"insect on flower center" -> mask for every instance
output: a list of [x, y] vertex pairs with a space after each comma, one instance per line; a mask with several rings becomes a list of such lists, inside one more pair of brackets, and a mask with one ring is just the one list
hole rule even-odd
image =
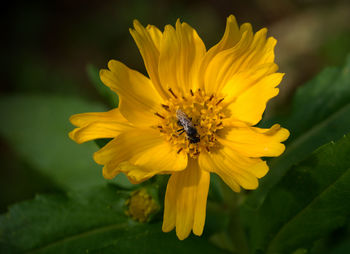
[[182, 96], [176, 95], [170, 88], [169, 90], [171, 97], [162, 106], [164, 110], [161, 112], [156, 112], [155, 114], [159, 119], [159, 124], [157, 127], [164, 136], [166, 140], [176, 147], [178, 153], [184, 152], [195, 158], [199, 155], [201, 151], [205, 151], [209, 152], [217, 146], [218, 146], [217, 137], [217, 132], [223, 128], [223, 120], [226, 116], [222, 101], [225, 100], [221, 97], [218, 97], [214, 95], [206, 95], [202, 90], [192, 91], [191, 89], [188, 96]]

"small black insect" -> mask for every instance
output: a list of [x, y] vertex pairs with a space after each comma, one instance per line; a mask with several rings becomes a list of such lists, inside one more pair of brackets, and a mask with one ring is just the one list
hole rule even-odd
[[178, 125], [182, 126], [182, 128], [178, 130], [179, 134], [180, 135], [185, 132], [186, 132], [187, 137], [191, 144], [192, 143], [198, 143], [200, 140], [200, 138], [197, 131], [190, 118], [180, 109], [178, 109], [176, 113], [176, 114], [178, 121]]

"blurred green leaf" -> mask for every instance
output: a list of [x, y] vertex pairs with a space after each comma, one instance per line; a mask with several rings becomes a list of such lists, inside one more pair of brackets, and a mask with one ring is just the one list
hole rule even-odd
[[110, 180], [106, 180], [107, 182], [111, 184], [116, 184], [114, 185], [121, 187], [119, 188], [128, 189], [132, 189], [137, 188], [138, 184], [133, 184], [129, 181], [127, 177], [124, 173], [120, 173], [114, 178]]
[[94, 141], [99, 148], [101, 148], [107, 144], [108, 142], [112, 140], [113, 139], [98, 139], [94, 140]]
[[105, 99], [109, 106], [114, 107], [112, 108], [118, 107], [119, 102], [119, 98], [118, 97], [115, 93], [111, 91], [109, 87], [105, 86], [100, 79], [99, 73], [99, 69], [95, 66], [91, 64], [88, 64], [86, 68], [88, 76], [91, 82], [102, 97]]
[[125, 215], [126, 201], [129, 197], [130, 192], [118, 190], [111, 186], [91, 188], [89, 192], [71, 193], [66, 196], [61, 195], [39, 196], [34, 200], [21, 203], [14, 206], [10, 209], [9, 213], [0, 217], [0, 253], [22, 252], [31, 253], [192, 253], [226, 253], [212, 245], [202, 238], [192, 236], [182, 242], [178, 240], [174, 232], [168, 233], [161, 232], [161, 223], [147, 224], [137, 223]]
[[347, 239], [347, 241], [345, 241], [340, 244], [333, 249], [330, 253], [331, 254], [345, 254], [350, 253], [350, 239]]
[[96, 111], [105, 111], [104, 107], [95, 103], [88, 103], [78, 98], [43, 95], [16, 95], [14, 96], [4, 96], [0, 97], [0, 113], [2, 120], [0, 127], [0, 135], [6, 139], [20, 157], [45, 176], [49, 177], [62, 188], [68, 190], [79, 189], [103, 183], [102, 170], [92, 159], [92, 154], [98, 149], [92, 141], [80, 146], [68, 138], [68, 132], [73, 130], [73, 126], [69, 123], [69, 117], [74, 114], [78, 113]]
[[224, 199], [224, 191], [222, 186], [225, 184], [218, 175], [214, 174], [211, 174], [210, 179], [210, 186], [208, 195], [208, 199], [217, 202], [223, 203]]
[[342, 32], [336, 36], [332, 36], [328, 37], [326, 42], [321, 47], [319, 52], [324, 59], [324, 61], [328, 63], [329, 64], [343, 64], [344, 60], [344, 53], [350, 52], [350, 30]]
[[251, 231], [253, 235], [253, 245], [255, 250], [265, 251], [267, 253], [290, 253], [297, 249], [310, 247], [313, 241], [323, 237], [337, 228], [345, 224], [350, 214], [350, 204], [349, 200], [350, 190], [350, 134], [349, 134], [337, 142], [325, 145], [314, 152], [311, 156], [301, 163], [293, 167], [283, 178], [277, 185], [270, 190], [264, 202], [257, 212], [256, 220]]
[[245, 204], [251, 207], [257, 207], [263, 200], [267, 192], [286, 172], [292, 165], [301, 161], [311, 154], [314, 150], [322, 145], [340, 138], [350, 130], [350, 57], [348, 57], [346, 65], [342, 68], [328, 68], [323, 71], [313, 79], [297, 90], [296, 94], [293, 100], [292, 111], [288, 117], [284, 119], [273, 119], [262, 124], [270, 127], [274, 123], [279, 123], [290, 131], [291, 134], [286, 143], [286, 151], [280, 157], [269, 160], [270, 169], [269, 173], [261, 180], [259, 189], [251, 194]]
[[[342, 253], [350, 253], [350, 221], [349, 219], [347, 225], [341, 226], [343, 227], [338, 228], [326, 236], [321, 238], [314, 242], [312, 246], [308, 252], [310, 254], [321, 254]], [[347, 247], [348, 251], [344, 251]]]

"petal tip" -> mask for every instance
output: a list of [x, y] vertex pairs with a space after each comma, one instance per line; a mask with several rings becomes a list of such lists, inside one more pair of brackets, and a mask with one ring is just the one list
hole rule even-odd
[[93, 160], [98, 164], [103, 165], [104, 164], [102, 160], [101, 162], [99, 155], [99, 151], [102, 151], [100, 150], [96, 152], [93, 154]]
[[[109, 59], [108, 65], [107, 65], [109, 69], [109, 70], [113, 71], [113, 69], [117, 68], [116, 67], [116, 66], [123, 65], [122, 63], [116, 60], [112, 59], [110, 61]], [[104, 70], [107, 71], [108, 71], [108, 70]]]
[[129, 32], [132, 36], [133, 38], [136, 32], [133, 28], [129, 28]]
[[284, 141], [288, 139], [290, 135], [290, 131], [287, 129], [283, 128], [284, 136], [285, 139], [281, 141]]
[[136, 19], [133, 20], [133, 25], [135, 29], [139, 28], [143, 28], [142, 24]]
[[77, 114], [73, 115], [69, 117], [69, 122], [73, 125], [79, 127], [77, 124], [77, 120], [76, 122], [77, 118]]
[[110, 180], [111, 180], [117, 176], [120, 172], [121, 171], [115, 168], [114, 169], [106, 166], [107, 165], [105, 165], [102, 170], [102, 174], [105, 179]]
[[193, 234], [198, 235], [196, 236], [201, 236], [203, 233], [204, 227], [204, 223], [201, 225], [194, 225], [193, 229], [192, 230]]
[[104, 78], [102, 77], [104, 76], [110, 71], [106, 69], [101, 69], [99, 72], [100, 79]]
[[74, 130], [68, 133], [69, 138], [74, 141], [76, 142], [75, 138], [75, 134], [76, 130], [75, 128]]
[[180, 19], [179, 17], [176, 21], [176, 27], [180, 26], [182, 24]]
[[162, 231], [166, 233], [172, 231], [173, 230], [175, 226], [174, 225], [166, 224], [163, 219], [162, 230]]
[[89, 140], [84, 139], [81, 134], [81, 128], [77, 128], [75, 129], [68, 134], [69, 138], [78, 144], [81, 144]]
[[236, 19], [234, 15], [232, 14], [231, 14], [227, 17], [227, 21], [230, 22], [236, 22]]
[[181, 241], [185, 239], [189, 236], [190, 232], [191, 231], [186, 231], [182, 229], [183, 230], [178, 230], [178, 227], [176, 227], [176, 234], [179, 240], [181, 240]]

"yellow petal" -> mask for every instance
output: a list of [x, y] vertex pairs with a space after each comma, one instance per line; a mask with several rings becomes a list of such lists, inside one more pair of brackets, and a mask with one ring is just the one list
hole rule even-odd
[[177, 193], [177, 188], [178, 182], [177, 184], [178, 177], [173, 177], [171, 176], [168, 182], [164, 201], [164, 212], [162, 228], [163, 232], [169, 232], [175, 227], [176, 221], [176, 213]]
[[241, 36], [241, 34], [236, 20], [234, 16], [232, 15], [231, 15], [227, 18], [225, 31], [223, 36], [219, 43], [212, 47], [208, 52], [208, 53], [215, 54], [223, 50], [233, 47], [240, 40]]
[[161, 40], [163, 35], [161, 31], [156, 27], [152, 25], [147, 25], [146, 29], [150, 36], [152, 40], [158, 51], [159, 51], [160, 47]]
[[202, 235], [205, 223], [207, 198], [209, 189], [210, 179], [210, 173], [206, 171], [202, 170], [199, 169], [199, 181], [196, 192], [196, 200], [194, 212], [194, 214], [193, 233], [198, 236]]
[[147, 125], [151, 125], [157, 122], [158, 119], [154, 116], [154, 113], [161, 110], [162, 99], [154, 88], [151, 81], [140, 73], [130, 69], [120, 62], [119, 61], [111, 60], [108, 64], [109, 70], [101, 70], [100, 73], [101, 79], [105, 85], [109, 87], [119, 95], [120, 101], [119, 109], [122, 115], [129, 121], [136, 125], [142, 126]]
[[69, 133], [69, 137], [73, 140], [79, 144], [89, 141], [97, 139], [106, 138], [113, 138], [119, 135], [121, 132], [129, 127], [128, 125], [118, 124], [112, 123], [96, 122], [98, 123], [93, 123], [88, 125], [84, 127], [74, 129], [73, 131]]
[[139, 182], [149, 178], [155, 174], [165, 173], [183, 170], [187, 164], [187, 155], [183, 153], [178, 154], [169, 143], [164, 140], [157, 130], [149, 129], [134, 129], [123, 133], [109, 143], [104, 147], [94, 154], [94, 158], [97, 163], [104, 165], [103, 173], [105, 177], [109, 179], [115, 177], [118, 173], [123, 172], [134, 182]]
[[230, 104], [228, 108], [231, 112], [231, 117], [247, 123], [251, 125], [255, 125], [261, 120], [263, 112], [265, 111], [266, 105], [269, 100], [278, 94], [279, 89], [275, 88], [281, 81], [283, 77], [284, 73], [274, 73], [262, 79], [253, 86], [248, 89], [237, 98], [237, 100]]
[[210, 179], [210, 174], [200, 169], [196, 160], [189, 160], [188, 167], [183, 171], [172, 174], [169, 180], [166, 193], [163, 223], [162, 231], [167, 232], [176, 227], [176, 233], [179, 239], [182, 240], [186, 238], [190, 233], [192, 229], [195, 235], [201, 235], [204, 227], [206, 210], [206, 204]]
[[[237, 43], [231, 48], [221, 51], [215, 56], [214, 56], [207, 69], [205, 75], [205, 88], [208, 93], [213, 93], [221, 90], [237, 73], [249, 71], [267, 63], [273, 63], [274, 59], [274, 48], [276, 43], [275, 39], [271, 37], [267, 40], [266, 37], [267, 29], [261, 29], [253, 36], [251, 25], [246, 23], [242, 25], [240, 29], [241, 37], [238, 43]], [[215, 89], [212, 89], [214, 85]]]
[[260, 159], [254, 158], [249, 158], [241, 155], [234, 150], [228, 147], [223, 146], [222, 148], [216, 151], [209, 153], [201, 153], [199, 157], [199, 166], [204, 170], [218, 174], [229, 187], [236, 192], [240, 192], [240, 186], [246, 189], [256, 189], [258, 186], [258, 182], [257, 178], [260, 178], [265, 175], [268, 171], [268, 167], [266, 163]]
[[114, 109], [107, 112], [85, 113], [73, 115], [70, 119], [71, 123], [78, 127], [69, 133], [69, 137], [76, 142], [80, 144], [84, 142], [96, 139], [105, 138], [113, 138], [117, 136], [122, 132], [133, 128], [131, 124], [120, 114], [119, 109]]
[[84, 113], [76, 114], [70, 117], [70, 122], [74, 125], [78, 127], [82, 127], [95, 122], [117, 122], [128, 123], [128, 122], [123, 116], [120, 112], [118, 108], [116, 108], [106, 112], [96, 112]]
[[208, 94], [215, 93], [221, 90], [221, 89], [231, 77], [235, 74], [237, 69], [239, 68], [240, 60], [248, 50], [252, 42], [253, 38], [253, 34], [252, 30], [251, 25], [246, 23], [242, 25], [241, 30], [240, 28], [241, 37], [238, 43], [233, 47], [222, 51], [215, 55], [212, 60], [209, 64], [207, 69], [205, 73], [205, 90]]
[[220, 138], [220, 142], [224, 145], [228, 146], [243, 155], [249, 157], [267, 157], [278, 156], [282, 154], [285, 150], [285, 146], [281, 142], [285, 141], [289, 136], [289, 132], [287, 129], [281, 128], [277, 123], [269, 129], [263, 129], [254, 127], [238, 128], [232, 128], [227, 132], [223, 138]]
[[[232, 14], [227, 19], [226, 26], [224, 34], [222, 38], [218, 43], [208, 50], [201, 64], [200, 71], [200, 73], [205, 73], [206, 70], [208, 65], [214, 56], [218, 54], [220, 52], [227, 49], [232, 47], [238, 42], [241, 37], [241, 34], [235, 18]], [[200, 75], [201, 80], [199, 82], [200, 84], [204, 83], [204, 75]]]
[[240, 192], [240, 186], [232, 175], [233, 171], [228, 168], [227, 167], [224, 163], [219, 161], [219, 164], [216, 163], [217, 158], [216, 157], [218, 156], [214, 156], [214, 160], [210, 155], [205, 153], [201, 153], [199, 156], [199, 164], [200, 168], [209, 172], [213, 172], [220, 176], [220, 177], [232, 190], [236, 192]]
[[146, 69], [151, 80], [155, 88], [163, 99], [167, 99], [168, 95], [167, 93], [161, 85], [159, 77], [158, 69], [159, 59], [159, 54], [160, 42], [162, 38], [162, 33], [159, 29], [152, 25], [148, 25], [146, 29], [136, 20], [134, 22], [134, 29], [130, 29], [130, 32], [136, 43], [138, 47], [144, 62]]
[[225, 84], [222, 90], [222, 94], [225, 98], [225, 103], [229, 103], [236, 99], [240, 95], [248, 89], [253, 86], [267, 76], [274, 73], [278, 70], [278, 66], [274, 63], [266, 63], [268, 64], [263, 64], [251, 69], [247, 71], [241, 72], [234, 74], [230, 80]]
[[272, 63], [274, 60], [274, 54], [273, 50], [276, 43], [276, 40], [272, 37], [266, 40], [267, 29], [263, 28], [256, 33], [252, 42], [249, 48], [236, 63], [236, 72], [248, 70], [265, 63]]
[[159, 73], [161, 83], [167, 88], [165, 89], [171, 88], [178, 95], [189, 94], [190, 88], [194, 89], [197, 85], [199, 67], [206, 50], [202, 41], [195, 30], [186, 23], [182, 23], [178, 20], [176, 24], [176, 31], [172, 26], [168, 25], [165, 28], [160, 46]]

